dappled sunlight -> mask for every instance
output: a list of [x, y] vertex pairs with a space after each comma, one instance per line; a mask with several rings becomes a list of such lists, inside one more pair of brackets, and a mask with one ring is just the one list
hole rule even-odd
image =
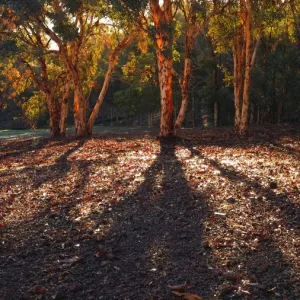
[[[282, 210], [291, 205], [297, 205], [294, 221], [297, 225], [297, 209], [299, 213], [299, 203], [295, 203], [295, 193], [298, 188], [292, 181], [300, 176], [296, 170], [298, 163], [293, 157], [279, 155], [266, 147], [260, 155], [250, 147], [240, 155], [240, 150], [234, 149], [212, 153], [210, 149], [201, 148], [199, 152], [197, 148], [193, 149], [194, 153], [199, 159], [199, 167], [201, 162], [209, 166], [201, 176], [202, 180], [210, 183], [210, 187], [216, 187], [209, 192], [210, 188], [205, 183], [207, 200], [211, 210], [211, 216], [204, 223], [208, 233], [205, 237], [208, 248], [211, 253], [210, 261], [213, 267], [225, 271], [220, 271], [227, 280], [229, 286], [232, 281], [240, 283], [234, 287], [240, 295], [251, 295], [255, 288], [265, 286], [265, 281], [270, 280], [268, 276], [271, 266], [280, 269], [284, 266], [289, 267], [282, 276], [290, 282], [294, 282], [294, 277], [299, 271], [299, 265], [296, 258], [298, 245], [300, 238], [292, 224], [290, 218], [286, 219]], [[278, 282], [274, 281], [272, 285], [269, 281], [268, 292], [277, 294]], [[260, 265], [261, 271], [260, 278], [252, 276], [255, 272], [254, 265]], [[287, 181], [286, 170], [294, 170]], [[224, 288], [222, 284], [219, 289], [219, 293]], [[290, 201], [282, 206], [285, 201]], [[218, 231], [217, 235], [211, 234]], [[269, 260], [264, 258], [269, 255]]]
[[[21, 258], [28, 271], [29, 280], [26, 286], [30, 289], [37, 276], [52, 283], [41, 283], [49, 289], [56, 284], [56, 272], [66, 282], [74, 276], [79, 282], [88, 271], [91, 282], [107, 295], [114, 295], [115, 278], [119, 279], [120, 289], [132, 289], [135, 285], [135, 278], [139, 278], [140, 295], [145, 298], [150, 294], [154, 297], [164, 296], [167, 300], [170, 292], [167, 286], [189, 282], [190, 291], [210, 299], [225, 297], [226, 293], [258, 299], [266, 293], [272, 296], [285, 297], [288, 293], [287, 284], [296, 292], [293, 286], [299, 272], [299, 260], [297, 250], [299, 246], [298, 219], [299, 208], [298, 189], [298, 160], [290, 153], [275, 152], [273, 148], [252, 144], [247, 148], [214, 146], [214, 140], [209, 146], [190, 140], [157, 143], [154, 138], [130, 138], [116, 137], [79, 141], [71, 140], [65, 143], [55, 142], [48, 145], [28, 143], [23, 153], [12, 152], [3, 165], [1, 184], [1, 226], [4, 249], [17, 261]], [[23, 269], [11, 262], [15, 269]]]

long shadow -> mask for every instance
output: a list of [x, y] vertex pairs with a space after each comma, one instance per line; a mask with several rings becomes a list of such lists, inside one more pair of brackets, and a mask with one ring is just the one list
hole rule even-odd
[[[81, 272], [89, 272], [94, 275], [91, 284], [94, 288], [92, 294], [95, 298], [100, 296], [104, 299], [173, 299], [167, 284], [180, 284], [187, 282], [191, 287], [190, 291], [210, 298], [218, 280], [208, 267], [206, 251], [203, 245], [203, 220], [207, 217], [208, 210], [203, 196], [192, 191], [187, 181], [181, 164], [176, 155], [176, 142], [161, 141], [161, 152], [144, 175], [144, 181], [133, 193], [111, 208], [107, 209], [100, 215], [92, 215], [88, 217], [98, 219], [103, 232], [103, 238], [99, 242], [99, 257], [90, 256], [86, 258], [86, 263], [81, 266]], [[85, 291], [80, 295], [84, 297]], [[84, 290], [89, 287], [85, 285]]]
[[[29, 220], [14, 224], [8, 231], [4, 232], [3, 239], [9, 246], [3, 256], [0, 249], [0, 299], [17, 299], [22, 297], [22, 292], [30, 290], [29, 297], [76, 299], [173, 299], [167, 284], [176, 285], [185, 282], [191, 287], [187, 291], [201, 295], [206, 299], [214, 299], [216, 289], [225, 280], [210, 267], [210, 251], [203, 241], [207, 232], [203, 224], [211, 212], [203, 195], [192, 190], [185, 176], [182, 164], [176, 154], [176, 148], [181, 142], [161, 141], [160, 152], [150, 167], [142, 176], [142, 183], [129, 195], [124, 196], [122, 200], [90, 214], [78, 222], [73, 220], [72, 211], [84, 200], [86, 187], [92, 162], [86, 161], [69, 162], [67, 158], [72, 153], [72, 149], [61, 155], [42, 182], [57, 180], [63, 181], [71, 165], [77, 164], [79, 175], [75, 183], [77, 187], [72, 194], [63, 193], [67, 200], [61, 199], [54, 214], [49, 214], [49, 208], [54, 207], [51, 201]], [[264, 240], [255, 252], [241, 254], [250, 275], [257, 276], [259, 282], [265, 281], [270, 284], [270, 275], [279, 280], [290, 276], [291, 266], [287, 266], [282, 253], [271, 238]], [[278, 203], [284, 201], [289, 204], [286, 195], [276, 196], [271, 189], [267, 189], [234, 170], [229, 170], [216, 161], [207, 159], [198, 151], [194, 149], [195, 143], [185, 140], [182, 145], [189, 148], [192, 153], [200, 157], [220, 171], [221, 175], [229, 179], [234, 183], [243, 181], [260, 195], [273, 197]], [[250, 295], [248, 299], [265, 299], [276, 296], [264, 292], [274, 287], [270, 285], [266, 289]], [[292, 228], [296, 230], [295, 218], [287, 213], [283, 215]], [[289, 292], [285, 285], [286, 295], [287, 299], [296, 299], [293, 286]], [[97, 240], [87, 227], [88, 223], [95, 224], [92, 231], [98, 230]], [[269, 257], [267, 267], [260, 269], [256, 266], [263, 266], [263, 257]], [[98, 192], [99, 206], [105, 196]], [[108, 164], [116, 164], [116, 156]], [[20, 232], [13, 238], [13, 232]], [[68, 259], [76, 258], [74, 263]], [[103, 161], [95, 163], [107, 164]], [[12, 254], [8, 255], [8, 248]], [[284, 284], [291, 281], [284, 280]], [[27, 231], [31, 233], [29, 237]]]
[[[245, 251], [241, 254], [240, 263], [246, 265], [246, 271], [248, 276], [253, 280], [261, 283], [251, 299], [259, 299], [272, 298], [279, 295], [284, 299], [298, 299], [300, 296], [300, 283], [297, 279], [297, 266], [292, 265], [287, 259], [282, 251], [277, 244], [273, 235], [279, 223], [269, 224], [265, 222], [259, 225], [257, 222], [257, 227], [251, 235], [244, 237], [245, 241], [253, 239], [254, 234], [259, 245], [254, 249]], [[297, 240], [299, 238], [300, 220], [300, 205], [289, 201], [287, 194], [278, 194], [271, 188], [262, 186], [258, 181], [252, 180], [245, 175], [232, 169], [226, 168], [216, 160], [207, 158], [190, 143], [185, 143], [192, 154], [199, 157], [215, 168], [220, 171], [220, 175], [225, 177], [234, 184], [243, 183], [249, 189], [255, 192], [256, 197], [251, 199], [251, 208], [254, 214], [262, 214], [262, 216], [268, 211], [274, 210], [274, 207], [279, 208], [280, 214], [285, 226], [294, 232]]]
[[233, 169], [229, 169], [223, 166], [216, 160], [206, 158], [201, 152], [197, 150], [193, 147], [189, 146], [189, 149], [193, 155], [195, 155], [203, 159], [207, 163], [211, 165], [215, 168], [220, 171], [221, 175], [233, 182], [242, 182], [246, 184], [249, 188], [253, 189], [258, 197], [266, 197], [267, 201], [271, 204], [276, 206], [280, 208], [282, 217], [286, 220], [287, 225], [293, 228], [298, 229], [300, 228], [300, 205], [292, 203], [288, 200], [288, 195], [283, 193], [277, 194], [274, 190], [269, 187], [265, 187], [256, 180], [252, 180], [248, 177], [239, 172], [238, 172]]
[[[21, 291], [31, 290], [28, 295], [35, 295], [38, 288], [44, 288], [46, 295], [63, 295], [64, 299], [174, 299], [168, 286], [187, 282], [187, 292], [193, 292], [211, 299], [215, 288], [219, 283], [218, 276], [212, 272], [208, 264], [208, 251], [203, 244], [204, 227], [203, 222], [208, 213], [208, 208], [202, 196], [191, 189], [186, 179], [181, 163], [176, 155], [176, 142], [162, 141], [160, 153], [143, 175], [143, 182], [131, 194], [124, 197], [122, 201], [106, 207], [100, 212], [94, 212], [77, 222], [70, 217], [70, 213], [82, 199], [78, 200], [83, 189], [82, 185], [89, 174], [82, 172], [79, 195], [73, 194], [71, 203], [60, 204], [60, 212], [52, 216], [45, 210], [40, 212], [29, 221], [17, 225], [19, 229], [13, 229], [24, 234], [26, 229], [33, 233], [31, 237], [26, 237], [19, 248], [15, 249], [11, 240], [12, 257], [13, 261], [6, 263], [0, 260], [2, 271], [0, 281], [2, 281], [2, 296], [13, 300], [22, 293], [12, 291], [18, 281]], [[87, 223], [96, 223], [99, 230], [100, 239], [92, 238], [84, 227]], [[57, 262], [77, 257], [81, 260], [70, 265]], [[36, 244], [36, 252], [29, 245]], [[37, 251], [43, 251], [41, 256]], [[99, 199], [101, 205], [101, 193]]]
[[[61, 145], [64, 145], [70, 142], [70, 139], [55, 140], [47, 138], [42, 138], [38, 139], [31, 139], [24, 141], [19, 141], [5, 142], [2, 146], [0, 142], [0, 153], [5, 152], [7, 152], [5, 154], [1, 154], [0, 156], [0, 160], [7, 159], [16, 158], [22, 155], [34, 150], [35, 151], [41, 150], [45, 148], [50, 148]], [[11, 149], [19, 149], [15, 151]]]
[[[14, 191], [16, 186], [22, 186], [22, 195], [24, 195], [20, 201], [24, 201], [24, 196], [29, 193], [33, 192], [35, 193], [37, 189], [40, 189], [42, 185], [46, 183], [50, 185], [54, 185], [58, 182], [63, 182], [72, 165], [67, 159], [71, 154], [83, 146], [85, 140], [79, 140], [76, 146], [68, 148], [69, 150], [56, 159], [55, 164], [50, 166], [30, 166], [26, 167], [21, 170], [9, 171], [9, 178], [0, 184], [0, 189], [8, 191], [12, 194], [11, 198], [14, 199]], [[85, 171], [83, 171], [88, 169], [90, 162], [86, 161], [78, 161], [77, 163], [78, 167], [82, 172], [83, 179], [81, 183], [77, 183], [74, 190], [77, 191], [85, 184], [87, 179], [84, 177]], [[41, 209], [40, 215], [45, 215], [50, 209], [51, 203], [50, 199], [53, 198], [58, 191], [53, 191], [54, 195], [46, 195], [42, 197], [41, 206], [47, 208]], [[10, 207], [13, 201], [0, 201], [0, 221], [6, 216], [12, 213]], [[4, 197], [5, 200], [8, 197]]]
[[[9, 256], [0, 256], [0, 299], [36, 299], [38, 296], [44, 298], [43, 293], [49, 288], [46, 281], [51, 278], [58, 283], [60, 279], [56, 274], [59, 260], [63, 260], [72, 250], [75, 241], [71, 238], [78, 233], [69, 217], [69, 211], [75, 208], [82, 200], [82, 193], [88, 181], [90, 162], [78, 162], [78, 168], [79, 176], [76, 182], [77, 189], [75, 189], [71, 195], [64, 195], [62, 191], [56, 190], [58, 194], [55, 199], [50, 198], [43, 201], [37, 212], [33, 215], [25, 220], [10, 224], [8, 228], [2, 231], [3, 245], [3, 251], [0, 247], [0, 253], [5, 250], [6, 254], [10, 252]], [[49, 264], [54, 268], [47, 268], [44, 264]], [[57, 296], [54, 294], [49, 296], [49, 299]], [[57, 180], [65, 180], [62, 177]]]
[[[117, 163], [117, 156], [111, 155], [103, 161], [99, 160], [94, 161], [82, 160], [68, 161], [68, 157], [82, 146], [85, 141], [81, 140], [74, 146], [57, 158], [55, 164], [50, 167], [33, 167], [22, 171], [27, 172], [39, 169], [41, 178], [31, 177], [36, 180], [33, 184], [37, 189], [42, 183], [52, 184], [56, 187], [55, 194], [43, 200], [35, 214], [21, 221], [12, 222], [1, 230], [1, 235], [3, 243], [0, 249], [0, 299], [33, 299], [41, 297], [51, 298], [60, 297], [74, 299], [71, 290], [74, 286], [73, 274], [66, 272], [68, 258], [81, 255], [81, 249], [80, 244], [90, 246], [90, 239], [82, 236], [82, 232], [88, 231], [82, 223], [73, 222], [74, 215], [88, 199], [89, 191], [85, 188], [89, 182], [91, 167], [110, 166]], [[78, 174], [76, 177], [71, 176], [73, 189], [69, 191], [63, 187], [70, 185], [70, 181], [64, 184], [68, 171], [72, 168], [77, 168], [71, 172]], [[60, 296], [56, 293], [63, 293], [66, 288], [66, 293]], [[93, 242], [91, 250], [97, 248]]]
[[287, 154], [298, 159], [300, 158], [300, 151], [281, 142], [282, 138], [291, 137], [297, 141], [300, 137], [300, 131], [299, 126], [270, 126], [268, 127], [257, 127], [251, 128], [250, 133], [241, 137], [231, 128], [219, 128], [214, 130], [202, 131], [198, 129], [187, 131], [185, 136], [199, 142], [203, 148], [203, 146], [216, 146], [227, 149], [228, 148], [239, 148], [246, 149], [257, 146], [261, 146], [274, 149], [277, 153]]
[[[49, 166], [41, 166], [37, 165], [33, 166], [26, 166], [20, 170], [20, 169], [14, 171], [9, 169], [1, 173], [1, 176], [9, 175], [10, 179], [4, 183], [7, 186], [12, 186], [16, 184], [21, 185], [23, 179], [23, 175], [31, 175], [30, 180], [31, 180], [30, 184], [31, 188], [38, 188], [39, 186], [47, 181], [51, 181], [60, 180], [60, 178], [63, 178], [70, 168], [70, 163], [68, 163], [67, 159], [71, 154], [75, 152], [84, 145], [85, 141], [80, 139], [75, 146], [70, 147], [68, 151], [62, 154], [56, 159], [54, 164]], [[67, 141], [59, 142], [51, 147], [57, 146], [64, 145], [71, 142], [70, 140]], [[40, 150], [46, 147], [48, 147], [46, 143], [41, 146], [36, 150]], [[14, 174], [17, 175], [19, 176], [14, 176]], [[26, 164], [26, 158], [25, 161]]]

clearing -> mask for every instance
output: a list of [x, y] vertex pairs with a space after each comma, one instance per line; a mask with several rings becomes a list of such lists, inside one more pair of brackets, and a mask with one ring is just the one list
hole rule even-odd
[[206, 299], [300, 299], [300, 203], [299, 128], [295, 126], [271, 126], [253, 129], [250, 135], [239, 139], [230, 128], [210, 131], [184, 130], [184, 139], [160, 143], [151, 132], [132, 131], [97, 133], [93, 139], [83, 140], [52, 140], [34, 137], [26, 140], [4, 140], [0, 145], [0, 299], [165, 299], [198, 299], [186, 293], [196, 294]]

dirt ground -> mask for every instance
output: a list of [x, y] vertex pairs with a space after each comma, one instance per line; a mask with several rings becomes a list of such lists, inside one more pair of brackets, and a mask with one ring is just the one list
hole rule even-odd
[[154, 299], [260, 299], [300, 299], [300, 172], [300, 151], [299, 126], [270, 126], [252, 129], [247, 136], [240, 138], [230, 129], [206, 130], [185, 130], [183, 138], [171, 141], [159, 141], [151, 131], [100, 132], [89, 140], [33, 138], [22, 140], [7, 140], [0, 142], [0, 299]]

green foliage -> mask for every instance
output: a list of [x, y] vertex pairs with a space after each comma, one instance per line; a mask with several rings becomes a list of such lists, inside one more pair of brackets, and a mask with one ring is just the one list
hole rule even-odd
[[119, 12], [126, 16], [132, 20], [138, 16], [141, 12], [141, 11], [145, 9], [148, 3], [148, 0], [138, 0], [140, 1], [132, 0], [108, 0], [108, 2], [112, 7], [114, 11]]
[[132, 115], [150, 112], [155, 112], [159, 107], [159, 90], [158, 86], [154, 86], [149, 84], [145, 85], [130, 85], [127, 89], [118, 91], [114, 95], [114, 102], [118, 108], [122, 108], [128, 110], [129, 114]]
[[11, 39], [8, 39], [0, 41], [0, 58], [7, 58], [14, 57], [21, 53], [23, 49], [19, 46], [16, 40]]
[[229, 14], [227, 15], [217, 15], [213, 16], [210, 20], [208, 34], [214, 43], [216, 48], [216, 52], [221, 53], [225, 53], [232, 48], [232, 39], [237, 35], [237, 30], [241, 24], [237, 16], [233, 14]]
[[56, 33], [65, 41], [71, 41], [76, 39], [79, 35], [78, 28], [68, 19], [64, 13], [52, 13], [50, 14], [49, 15], [50, 19], [53, 24], [53, 28]]
[[[40, 58], [44, 58], [47, 68], [48, 83], [55, 91], [56, 99], [62, 96], [63, 88], [67, 80], [67, 73], [62, 57], [53, 51], [53, 43], [48, 44], [49, 36], [40, 25], [37, 18], [54, 31], [66, 48], [68, 55], [72, 57], [74, 49], [78, 49], [75, 58], [84, 93], [92, 96], [98, 92], [106, 71], [110, 52], [126, 34], [141, 28], [141, 21], [147, 29], [140, 32], [136, 43], [129, 47], [120, 55], [117, 68], [105, 102], [114, 100], [114, 105], [133, 116], [159, 110], [159, 88], [157, 82], [157, 65], [153, 42], [156, 31], [149, 17], [149, 1], [119, 0], [61, 0], [59, 9], [55, 8], [54, 0], [0, 0], [1, 27], [0, 42], [0, 88], [1, 98], [12, 100], [22, 107], [27, 118], [32, 124], [36, 123], [40, 116], [45, 117], [45, 99], [38, 84], [34, 81], [29, 68], [36, 77], [39, 84], [42, 80]], [[296, 2], [295, 12], [288, 4], [279, 9], [279, 1], [253, 1], [253, 38], [262, 37], [252, 78], [251, 98], [252, 104], [263, 107], [267, 111], [275, 109], [277, 104], [284, 98], [285, 110], [297, 110], [299, 105], [296, 100], [300, 98], [300, 54], [295, 42], [299, 42], [299, 4]], [[202, 105], [210, 107], [212, 103], [219, 102], [223, 119], [228, 121], [227, 115], [232, 114], [233, 95], [232, 91], [233, 81], [232, 70], [233, 65], [231, 49], [235, 38], [242, 25], [239, 1], [220, 1], [192, 0], [182, 2], [195, 19], [199, 28], [205, 29], [208, 37], [200, 33], [191, 54], [192, 66], [190, 97], [199, 111]], [[185, 18], [183, 12], [179, 9], [171, 25], [162, 22], [160, 29], [167, 40], [170, 36], [173, 41], [173, 48], [167, 47], [163, 51], [166, 56], [173, 58], [175, 71], [182, 76], [183, 72]], [[181, 99], [180, 86], [174, 77], [173, 91], [175, 106], [179, 107]], [[218, 68], [221, 75], [218, 84], [214, 74]], [[203, 26], [206, 16], [210, 16], [208, 26]], [[76, 21], [82, 16], [82, 30]], [[88, 24], [93, 17], [94, 23]], [[142, 12], [145, 18], [140, 18]]]
[[[259, 56], [260, 65], [258, 63], [253, 71], [253, 86], [251, 91], [252, 101], [255, 105], [259, 106], [272, 115], [277, 113], [278, 106], [282, 101], [286, 111], [296, 111], [300, 109], [299, 101], [297, 102], [300, 96], [300, 67], [299, 52], [297, 48], [287, 40], [286, 40], [284, 44], [280, 43], [272, 50], [272, 40], [264, 40], [263, 45], [265, 48], [265, 52], [260, 51]], [[271, 42], [269, 50], [267, 47], [269, 42]], [[270, 121], [277, 121], [273, 119]]]
[[26, 118], [32, 126], [36, 126], [36, 125], [38, 121], [41, 117], [45, 116], [47, 110], [46, 103], [45, 95], [41, 92], [37, 91], [38, 92], [34, 92], [33, 96], [32, 96], [22, 105], [22, 109], [24, 114]]
[[43, 7], [47, 1], [48, 0], [1, 0], [0, 4], [5, 5], [9, 7], [13, 10], [19, 13], [23, 13], [24, 18], [28, 18], [30, 15], [35, 14], [40, 14], [42, 11]]
[[78, 0], [63, 0], [63, 5], [68, 12], [72, 14], [74, 14], [80, 10], [83, 6], [83, 2], [85, 2], [86, 1]]

